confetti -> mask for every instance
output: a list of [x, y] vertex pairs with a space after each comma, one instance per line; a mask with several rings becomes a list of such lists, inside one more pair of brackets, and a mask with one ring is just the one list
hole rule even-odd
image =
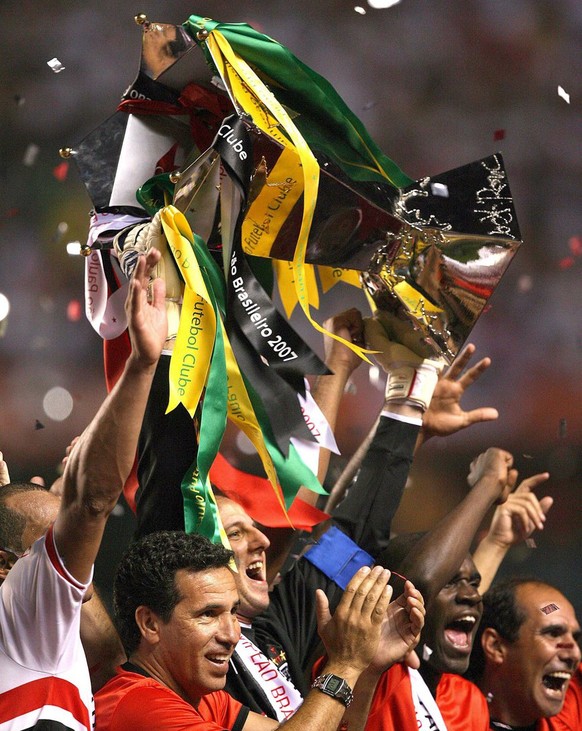
[[22, 96], [18, 94], [15, 94], [13, 98], [15, 102], [18, 107], [22, 106], [25, 102], [25, 97]]
[[38, 156], [40, 150], [39, 146], [31, 142], [27, 147], [24, 154], [23, 160], [23, 164], [28, 167], [32, 167], [35, 163]]
[[493, 138], [494, 141], [500, 141], [504, 139], [505, 139], [505, 130], [503, 129], [498, 129], [494, 131]]
[[547, 615], [548, 614], [552, 612], [560, 610], [559, 609], [559, 608], [555, 603], [551, 603], [541, 608], [540, 611]]
[[486, 696], [486, 699], [488, 703], [491, 703], [493, 700], [494, 696], [492, 692], [488, 692]]
[[48, 61], [47, 60], [47, 65], [52, 69], [54, 73], [59, 73], [64, 70], [65, 70], [65, 68], [61, 63], [55, 56], [54, 58]]
[[0, 321], [4, 320], [8, 316], [10, 309], [10, 303], [8, 299], [4, 294], [0, 293]]
[[378, 102], [376, 101], [369, 101], [371, 102], [367, 102], [363, 107], [363, 111], [367, 111], [373, 108], [377, 105]]
[[558, 265], [561, 270], [565, 270], [571, 268], [574, 264], [575, 262], [573, 257], [566, 257], [561, 259], [558, 263]]
[[37, 418], [35, 421], [35, 430], [37, 430], [44, 429], [45, 427]]
[[63, 182], [66, 178], [68, 173], [69, 166], [68, 162], [64, 161], [57, 166], [53, 170], [53, 175], [59, 182]]
[[426, 644], [423, 646], [422, 657], [425, 662], [428, 662], [430, 658], [433, 653], [432, 649], [427, 645]]
[[366, 11], [363, 7], [359, 6], [355, 6], [354, 9], [354, 11], [362, 15], [366, 15]]
[[82, 309], [81, 304], [79, 300], [74, 299], [69, 302], [67, 306], [67, 319], [72, 322], [78, 322], [81, 318], [82, 313]]
[[534, 539], [530, 537], [525, 540], [525, 544], [529, 549], [533, 549], [537, 548], [537, 544], [536, 544]]
[[560, 86], [558, 86], [558, 90], [557, 91], [559, 96], [565, 100], [569, 105], [570, 101], [570, 95]]
[[367, 0], [369, 6], [375, 9], [385, 9], [393, 6], [399, 3], [402, 0]]
[[518, 292], [523, 294], [528, 292], [532, 290], [533, 284], [533, 279], [530, 274], [525, 274], [520, 276], [518, 280], [517, 285]]
[[582, 237], [574, 236], [569, 239], [568, 244], [569, 248], [571, 252], [574, 256], [578, 256], [582, 255]]
[[449, 197], [448, 186], [442, 183], [431, 183], [431, 190], [433, 195], [443, 197]]

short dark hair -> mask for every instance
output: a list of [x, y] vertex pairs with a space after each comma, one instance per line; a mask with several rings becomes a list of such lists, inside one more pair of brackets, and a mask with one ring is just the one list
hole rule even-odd
[[0, 488], [0, 547], [20, 553], [29, 547], [23, 545], [22, 539], [26, 527], [27, 521], [26, 516], [21, 512], [8, 507], [7, 503], [7, 499], [15, 495], [31, 492], [40, 491], [47, 492], [44, 487], [35, 483], [25, 482], [12, 482]]
[[526, 618], [526, 613], [519, 604], [517, 598], [517, 591], [519, 587], [529, 584], [544, 586], [550, 586], [546, 583], [534, 577], [512, 577], [501, 581], [490, 588], [483, 596], [483, 615], [475, 639], [467, 677], [476, 682], [482, 677], [485, 666], [485, 658], [481, 641], [483, 631], [487, 628], [495, 629], [502, 638], [511, 643], [515, 642], [518, 638], [520, 629]]
[[135, 620], [135, 611], [140, 606], [146, 606], [157, 614], [163, 622], [168, 622], [176, 605], [181, 599], [175, 580], [176, 572], [182, 569], [194, 573], [211, 569], [227, 567], [234, 554], [219, 544], [214, 544], [200, 534], [187, 534], [181, 531], [159, 531], [147, 535], [130, 545], [120, 561], [115, 578], [113, 600], [115, 620], [120, 637], [128, 656], [136, 650], [141, 640], [141, 634]]

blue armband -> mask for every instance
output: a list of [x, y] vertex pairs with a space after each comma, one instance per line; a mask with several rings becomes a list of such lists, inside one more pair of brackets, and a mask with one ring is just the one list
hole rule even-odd
[[373, 566], [375, 562], [371, 555], [362, 549], [350, 538], [337, 527], [333, 526], [318, 540], [318, 542], [304, 554], [304, 558], [317, 568], [326, 576], [337, 584], [343, 591], [355, 573], [363, 566]]

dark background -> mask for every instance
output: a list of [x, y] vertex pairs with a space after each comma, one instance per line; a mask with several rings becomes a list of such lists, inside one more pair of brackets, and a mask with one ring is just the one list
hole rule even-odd
[[[469, 461], [492, 444], [511, 450], [523, 477], [546, 468], [553, 474], [546, 490], [557, 500], [543, 535], [536, 537], [538, 548], [514, 551], [504, 570], [537, 573], [556, 583], [582, 608], [579, 562], [582, 529], [580, 525], [582, 352], [581, 290], [582, 212], [579, 202], [582, 179], [581, 101], [582, 5], [578, 0], [404, 0], [390, 9], [374, 10], [361, 0], [367, 14], [358, 14], [349, 0], [166, 2], [94, 2], [3, 0], [0, 6], [0, 106], [0, 290], [12, 303], [5, 336], [0, 339], [0, 446], [15, 478], [26, 479], [37, 473], [53, 480], [66, 445], [90, 420], [104, 396], [100, 340], [82, 315], [83, 259], [66, 254], [66, 242], [86, 239], [90, 201], [73, 167], [68, 172], [57, 150], [76, 143], [114, 111], [118, 99], [137, 71], [141, 34], [133, 15], [144, 11], [154, 21], [180, 23], [192, 12], [227, 21], [246, 21], [285, 44], [301, 59], [332, 82], [384, 150], [413, 178], [438, 173], [499, 151], [503, 153], [525, 243], [472, 334], [480, 355], [491, 355], [494, 365], [466, 399], [466, 406], [493, 405], [501, 412], [498, 422], [475, 427], [444, 442], [428, 444], [417, 460], [395, 529], [401, 531], [427, 528], [464, 494]], [[382, 400], [382, 387], [372, 383], [365, 364], [356, 373], [344, 401], [337, 438], [346, 459], [368, 432]], [[71, 415], [59, 423], [43, 413], [43, 395], [55, 385], [68, 389], [74, 401]], [[122, 505], [108, 527], [112, 544], [123, 545], [132, 523]], [[245, 468], [257, 465], [230, 436], [226, 452]], [[344, 306], [346, 301], [337, 296], [323, 306], [320, 320]], [[66, 69], [56, 75], [46, 63], [56, 56]], [[320, 348], [320, 338], [299, 324], [311, 343]], [[108, 552], [101, 559], [102, 572], [114, 559]], [[558, 85], [570, 93], [570, 104], [558, 95]], [[331, 472], [342, 467], [337, 458]]]

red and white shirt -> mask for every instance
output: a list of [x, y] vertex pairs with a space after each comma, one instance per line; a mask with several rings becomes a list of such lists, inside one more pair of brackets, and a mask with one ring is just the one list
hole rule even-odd
[[28, 553], [16, 562], [0, 588], [0, 731], [21, 731], [41, 728], [45, 731], [90, 731], [94, 726], [94, 707], [88, 668], [80, 637], [80, 616], [83, 597], [88, 586], [77, 582], [66, 570], [56, 548], [51, 527], [45, 536], [36, 541]]

